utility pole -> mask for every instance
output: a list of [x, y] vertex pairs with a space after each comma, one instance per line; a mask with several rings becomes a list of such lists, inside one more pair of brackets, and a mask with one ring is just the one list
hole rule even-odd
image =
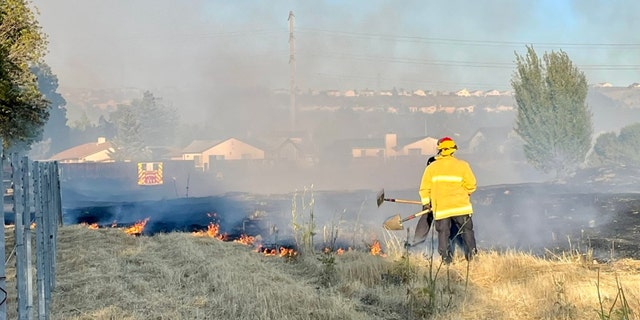
[[295, 103], [295, 61], [294, 30], [294, 22], [295, 16], [291, 10], [288, 17], [289, 25], [289, 39], [290, 55], [289, 59], [290, 69], [290, 119], [291, 133], [295, 132], [295, 114], [296, 110]]

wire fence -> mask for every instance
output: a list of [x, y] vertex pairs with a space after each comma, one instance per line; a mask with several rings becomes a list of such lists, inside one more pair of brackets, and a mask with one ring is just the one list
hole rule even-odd
[[[7, 256], [5, 247], [6, 237], [5, 228], [0, 228], [2, 242], [0, 246], [5, 263], [0, 264], [0, 319], [7, 319], [7, 299], [9, 290], [6, 286], [6, 266], [15, 262], [16, 298], [18, 320], [38, 319], [43, 320], [49, 319], [50, 314], [51, 294], [55, 286], [56, 244], [58, 227], [62, 222], [62, 212], [60, 192], [59, 167], [57, 161], [30, 161], [28, 157], [15, 154], [6, 155], [2, 149], [2, 142], [0, 139], [0, 176], [3, 182], [3, 208], [12, 206], [15, 246]], [[9, 220], [3, 209], [0, 218], [5, 222]], [[32, 261], [32, 251], [35, 247], [35, 261]], [[10, 183], [7, 189], [5, 181]], [[33, 278], [35, 269], [35, 283]]]

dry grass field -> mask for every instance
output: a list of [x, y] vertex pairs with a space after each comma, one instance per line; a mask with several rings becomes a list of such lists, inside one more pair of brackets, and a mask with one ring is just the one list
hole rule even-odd
[[[53, 297], [51, 319], [69, 320], [90, 319], [410, 319], [640, 319], [640, 260], [618, 259], [605, 263], [598, 263], [591, 259], [589, 252], [570, 252], [542, 258], [519, 252], [483, 250], [476, 261], [469, 264], [459, 256], [450, 267], [440, 265], [439, 257], [390, 249], [381, 253], [374, 250], [354, 250], [342, 252], [302, 252], [284, 255], [270, 255], [258, 251], [255, 246], [187, 232], [158, 233], [152, 236], [138, 236], [127, 234], [125, 228], [106, 228], [92, 229], [85, 225], [72, 225], [59, 228], [57, 250], [56, 285]], [[10, 292], [8, 303], [9, 319], [16, 319], [15, 271], [11, 260], [7, 265], [7, 286]], [[7, 227], [7, 254], [13, 249], [13, 232]]]

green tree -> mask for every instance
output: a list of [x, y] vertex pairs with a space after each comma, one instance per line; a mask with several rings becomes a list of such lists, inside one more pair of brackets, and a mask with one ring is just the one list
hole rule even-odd
[[140, 124], [140, 135], [146, 146], [167, 146], [175, 144], [179, 118], [177, 111], [173, 108], [166, 106], [161, 103], [161, 99], [155, 97], [150, 91], [144, 91], [142, 100], [135, 100], [130, 104], [135, 113]]
[[80, 131], [85, 131], [92, 126], [91, 119], [90, 121], [89, 117], [84, 109], [81, 114], [80, 119], [74, 120], [71, 124], [71, 128]]
[[590, 157], [590, 164], [595, 166], [600, 165], [638, 165], [640, 162], [640, 123], [635, 123], [622, 128], [618, 136], [613, 132], [602, 133], [596, 140], [594, 145], [593, 152]]
[[638, 165], [640, 162], [640, 122], [635, 124], [629, 125], [622, 128], [618, 136], [619, 145], [621, 146], [622, 162], [625, 164], [633, 164]]
[[49, 117], [44, 127], [43, 135], [40, 140], [50, 141], [50, 153], [56, 153], [70, 146], [69, 136], [70, 134], [70, 129], [67, 125], [67, 118], [66, 101], [61, 94], [57, 92], [58, 86], [58, 80], [57, 76], [53, 74], [49, 66], [45, 64], [40, 64], [32, 68], [32, 72], [36, 75], [39, 90], [44, 96], [48, 102], [49, 109]]
[[160, 99], [156, 98], [151, 92], [146, 91], [143, 95], [142, 99], [136, 99], [129, 105], [119, 105], [116, 111], [110, 113], [108, 122], [104, 122], [110, 126], [113, 125], [116, 130], [115, 137], [113, 141], [118, 147], [114, 153], [115, 160], [150, 160], [151, 154], [149, 147], [154, 146], [170, 146], [176, 144], [179, 123], [178, 122], [179, 117], [175, 109], [165, 106], [160, 103]]
[[529, 163], [545, 173], [554, 172], [558, 178], [565, 177], [583, 163], [590, 148], [593, 131], [592, 115], [586, 103], [586, 97], [588, 89], [586, 77], [572, 62], [564, 51], [545, 53], [541, 62], [533, 47], [527, 46], [527, 53], [525, 57], [516, 53], [516, 71], [511, 80], [511, 84], [515, 92], [517, 110], [515, 130], [523, 140], [524, 152]]
[[620, 159], [620, 152], [619, 148], [616, 134], [613, 132], [608, 132], [600, 135], [597, 138], [594, 145], [592, 154], [590, 156], [589, 160], [590, 164], [595, 166], [602, 165], [619, 163]]
[[31, 72], [30, 68], [40, 62], [46, 51], [47, 41], [27, 1], [21, 0], [6, 0], [0, 2], [0, 135], [3, 139], [4, 146], [10, 150], [26, 150], [40, 135], [49, 115], [47, 102], [39, 91], [35, 75]]
[[117, 132], [116, 137], [112, 140], [113, 148], [114, 150], [110, 152], [110, 157], [116, 161], [145, 161], [150, 160], [151, 155], [145, 146], [140, 134], [140, 124], [134, 111], [131, 106], [125, 105], [119, 105], [118, 110], [112, 113]]

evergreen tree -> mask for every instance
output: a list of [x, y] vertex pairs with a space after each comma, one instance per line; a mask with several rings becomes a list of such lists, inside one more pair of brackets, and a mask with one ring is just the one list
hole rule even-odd
[[140, 124], [134, 112], [130, 106], [125, 105], [121, 105], [116, 112], [111, 115], [115, 120], [117, 134], [112, 142], [114, 150], [110, 152], [110, 157], [116, 161], [145, 161], [150, 160], [151, 153], [146, 148], [140, 134]]
[[585, 101], [588, 89], [586, 77], [572, 62], [564, 51], [545, 53], [541, 62], [533, 47], [527, 46], [527, 56], [516, 55], [517, 70], [512, 79], [511, 83], [514, 90], [517, 106], [516, 125], [515, 130], [524, 141], [524, 153], [529, 163], [545, 173], [554, 171], [558, 178], [565, 177], [583, 163], [590, 148], [593, 130], [592, 115]]
[[134, 100], [131, 105], [140, 123], [140, 135], [146, 146], [164, 146], [173, 145], [176, 141], [176, 136], [178, 125], [179, 117], [176, 110], [161, 104], [160, 99], [156, 98], [150, 91], [144, 91], [142, 100]]

